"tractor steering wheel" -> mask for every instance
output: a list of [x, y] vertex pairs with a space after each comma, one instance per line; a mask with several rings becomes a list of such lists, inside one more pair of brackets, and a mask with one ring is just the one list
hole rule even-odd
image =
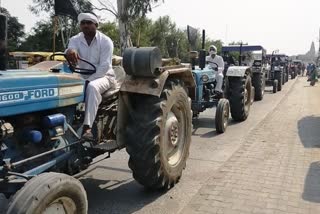
[[[219, 65], [217, 63], [213, 62], [208, 62], [208, 63], [210, 67], [211, 68], [216, 71], [218, 71]], [[215, 65], [217, 67], [214, 67], [210, 65], [211, 63]]]
[[79, 60], [84, 62], [90, 65], [93, 69], [89, 69], [81, 68], [76, 67], [73, 65], [72, 64], [67, 57], [66, 54], [53, 54], [50, 56], [50, 60], [54, 60], [54, 56], [65, 56], [63, 57], [67, 60], [69, 67], [69, 68], [72, 72], [86, 75], [90, 75], [96, 73], [96, 66], [86, 60], [85, 60], [81, 58], [79, 58]]

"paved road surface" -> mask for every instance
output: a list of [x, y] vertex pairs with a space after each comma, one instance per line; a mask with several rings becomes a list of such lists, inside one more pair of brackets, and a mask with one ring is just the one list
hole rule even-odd
[[[111, 158], [94, 165], [81, 174], [80, 178], [88, 193], [89, 207], [89, 213], [166, 213], [235, 213], [272, 212], [281, 211], [294, 213], [299, 210], [311, 212], [318, 204], [311, 199], [316, 192], [311, 189], [320, 190], [320, 185], [314, 178], [320, 168], [316, 162], [320, 157], [316, 150], [316, 139], [320, 137], [320, 132], [312, 125], [320, 123], [316, 113], [320, 113], [320, 101], [309, 101], [316, 98], [320, 92], [319, 87], [308, 87], [305, 78], [298, 78], [287, 83], [281, 92], [273, 94], [269, 90], [262, 101], [255, 102], [251, 109], [249, 119], [242, 123], [231, 123], [226, 133], [218, 136], [214, 129], [214, 111], [206, 111], [194, 123], [192, 142], [189, 159], [181, 181], [171, 190], [165, 193], [153, 193], [147, 191], [133, 180], [127, 164], [128, 156], [125, 151], [114, 153]], [[291, 193], [291, 186], [295, 192], [295, 197]], [[280, 200], [281, 193], [286, 195]], [[296, 201], [298, 205], [293, 206]]]

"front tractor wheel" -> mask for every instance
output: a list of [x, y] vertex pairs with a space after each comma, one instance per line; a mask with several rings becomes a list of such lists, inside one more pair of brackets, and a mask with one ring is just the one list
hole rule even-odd
[[230, 107], [229, 102], [228, 100], [223, 98], [219, 100], [216, 110], [215, 122], [216, 130], [219, 133], [223, 133], [225, 132], [228, 125], [229, 116], [230, 112]]
[[128, 102], [128, 107], [129, 111], [126, 130], [124, 139], [127, 146], [127, 151], [130, 156], [129, 161], [129, 166], [133, 173], [133, 177], [141, 184], [147, 188], [152, 189], [168, 189], [174, 186], [179, 180], [186, 165], [186, 161], [189, 154], [189, 150], [191, 139], [192, 120], [191, 101], [183, 85], [177, 80], [169, 80], [166, 84], [160, 98], [155, 96], [136, 94], [130, 94]]
[[283, 77], [281, 76], [283, 76], [282, 72], [275, 72], [275, 79], [278, 80], [278, 86], [277, 91], [281, 91], [282, 89], [283, 82], [282, 81]]
[[88, 205], [86, 193], [80, 181], [70, 176], [59, 173], [43, 173], [33, 178], [25, 184], [23, 188], [18, 191], [13, 197], [10, 202], [7, 214], [36, 214], [34, 213], [49, 214], [53, 213], [58, 214], [73, 214], [77, 213], [82, 214], [86, 214], [88, 209]]
[[278, 89], [278, 80], [273, 80], [273, 86], [272, 84], [273, 88], [273, 93], [277, 93]]

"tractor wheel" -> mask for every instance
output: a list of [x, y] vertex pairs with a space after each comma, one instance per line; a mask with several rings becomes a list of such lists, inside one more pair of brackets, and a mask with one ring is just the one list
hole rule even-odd
[[253, 87], [254, 85], [255, 90], [255, 94], [254, 99], [255, 101], [259, 101], [263, 99], [265, 88], [265, 75], [262, 73], [254, 73], [253, 75], [252, 82]]
[[42, 214], [51, 213], [55, 213], [72, 214], [77, 213], [82, 214], [86, 214], [88, 210], [88, 205], [86, 193], [81, 183], [76, 179], [70, 176], [64, 174], [58, 173], [43, 173], [33, 178], [25, 184], [23, 188], [18, 191], [13, 197], [9, 205], [7, 213], [10, 214], [25, 214], [44, 213]]
[[294, 72], [291, 72], [291, 79], [294, 79], [295, 77]]
[[282, 89], [282, 84], [283, 86], [282, 79], [282, 74], [283, 76], [282, 72], [275, 72], [275, 79], [278, 80], [278, 86], [277, 91], [281, 91]]
[[218, 104], [216, 109], [215, 120], [216, 131], [219, 133], [224, 133], [228, 125], [228, 123], [230, 112], [230, 108], [229, 101], [226, 99], [223, 98], [219, 100]]
[[4, 194], [0, 193], [0, 214], [5, 214], [5, 212], [7, 209], [8, 204], [8, 200]]
[[310, 86], [314, 86], [316, 82], [315, 78], [314, 80], [313, 78], [310, 82]]
[[287, 71], [286, 76], [286, 82], [290, 81], [289, 80], [289, 73]]
[[278, 80], [274, 80], [273, 83], [273, 93], [277, 93], [278, 87]]
[[186, 165], [186, 161], [189, 155], [189, 149], [191, 140], [192, 122], [191, 100], [182, 84], [179, 80], [168, 80], [163, 90], [160, 98], [155, 96], [136, 94], [130, 94], [128, 104], [129, 113], [127, 119], [127, 126], [124, 135], [124, 140], [127, 147], [126, 149], [129, 155], [129, 166], [133, 173], [133, 178], [148, 189], [168, 189], [174, 186], [179, 180]]
[[251, 79], [249, 75], [247, 75], [243, 77], [229, 77], [229, 95], [228, 95], [230, 103], [231, 114], [232, 118], [236, 121], [242, 121], [246, 120], [249, 114], [251, 103], [251, 92], [252, 86]]
[[251, 90], [251, 96], [250, 94], [251, 102], [251, 106], [254, 102], [255, 93], [255, 89], [252, 85]]

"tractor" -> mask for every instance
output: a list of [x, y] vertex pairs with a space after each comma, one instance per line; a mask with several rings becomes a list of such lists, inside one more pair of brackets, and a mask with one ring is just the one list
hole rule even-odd
[[[118, 84], [116, 88], [106, 91], [103, 96], [93, 128], [94, 140], [90, 141], [84, 140], [80, 137], [81, 133], [85, 107], [84, 103], [85, 89], [86, 84], [79, 74], [85, 73], [90, 74], [96, 71], [95, 66], [83, 59], [81, 60], [91, 65], [92, 69], [84, 69], [73, 66], [70, 62], [52, 61], [45, 61], [23, 70], [0, 70], [0, 197], [6, 197], [9, 203], [6, 209], [8, 214], [61, 213], [76, 213], [83, 214], [87, 213], [88, 205], [86, 193], [81, 183], [72, 176], [84, 170], [93, 163], [93, 159], [97, 157], [108, 158], [110, 154], [124, 147], [129, 155], [129, 166], [136, 181], [150, 190], [168, 189], [172, 187], [179, 181], [186, 166], [191, 139], [192, 118], [191, 101], [187, 91], [195, 87], [195, 83], [189, 66], [181, 65], [163, 67], [160, 51], [156, 46], [147, 48], [129, 48], [125, 50], [123, 57], [123, 66], [114, 67]], [[0, 26], [6, 26], [6, 17], [0, 15]], [[0, 54], [0, 65], [3, 69], [6, 60]], [[0, 38], [1, 45], [6, 43], [5, 36]]]
[[292, 62], [294, 66], [295, 66], [297, 71], [297, 75], [303, 75], [304, 69], [304, 65], [302, 61], [303, 60], [296, 60], [298, 59], [292, 61]]
[[[261, 46], [245, 45], [239, 44], [241, 45], [223, 46], [222, 48], [223, 56], [225, 60], [226, 64], [225, 73], [226, 71], [227, 77], [229, 72], [230, 66], [238, 65], [237, 68], [246, 69], [247, 73], [246, 74], [251, 77], [252, 85], [254, 88], [254, 100], [259, 101], [263, 99], [265, 88], [265, 76], [268, 71], [266, 63], [266, 50]], [[235, 54], [239, 55], [238, 56], [238, 62], [234, 58]]]
[[274, 87], [273, 92], [275, 93], [282, 90], [282, 86], [288, 81], [289, 75], [288, 56], [287, 56], [284, 54], [279, 54], [271, 53], [273, 54], [268, 54], [267, 57], [269, 61], [271, 66], [270, 69], [270, 75], [266, 78], [268, 79], [268, 83], [274, 85], [275, 79], [277, 82], [277, 86], [276, 90]]
[[[213, 66], [206, 65], [206, 57], [207, 53], [205, 49], [205, 30], [202, 31], [202, 48], [199, 52], [195, 51], [191, 51], [190, 55], [191, 57], [192, 71], [196, 84], [195, 94], [190, 94], [192, 101], [192, 106], [193, 116], [196, 117], [202, 112], [209, 108], [216, 107], [215, 120], [216, 131], [219, 133], [225, 133], [228, 123], [230, 111], [232, 118], [236, 121], [243, 121], [247, 119], [252, 101], [253, 93], [250, 75], [250, 69], [246, 67], [229, 67], [226, 75], [224, 78], [224, 98], [216, 98], [215, 93], [216, 79], [215, 75], [218, 68], [217, 64]], [[191, 48], [196, 42], [192, 40], [192, 28], [188, 25], [188, 36]], [[197, 67], [196, 65], [197, 60], [199, 65]]]

